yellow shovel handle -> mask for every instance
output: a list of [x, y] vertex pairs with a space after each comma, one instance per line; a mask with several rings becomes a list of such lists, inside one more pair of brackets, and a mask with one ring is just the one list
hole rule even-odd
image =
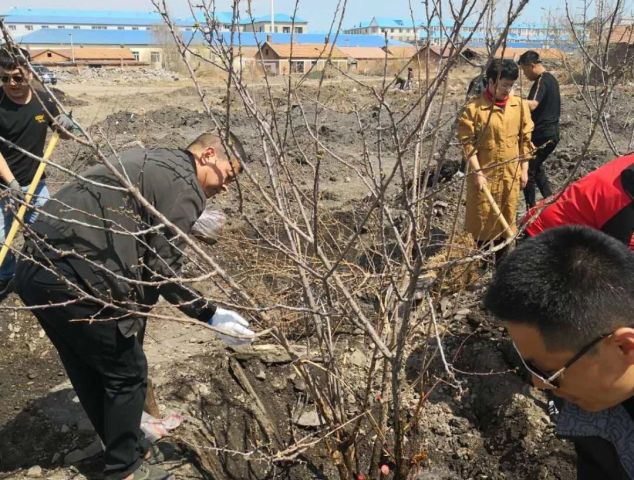
[[[20, 207], [12, 223], [10, 230], [0, 251], [0, 266], [2, 265], [11, 246], [19, 230], [29, 205], [37, 186], [41, 179], [46, 166], [46, 162], [41, 161], [31, 183], [26, 193], [24, 202]], [[48, 161], [54, 150], [59, 140], [59, 135], [57, 132], [53, 132], [43, 156], [44, 160]]]
[[504, 233], [506, 238], [513, 238], [515, 234], [514, 232], [503, 215], [497, 203], [493, 197], [487, 185], [483, 185], [482, 190], [487, 198], [488, 202], [489, 202], [494, 213], [499, 220], [503, 227], [505, 231]]

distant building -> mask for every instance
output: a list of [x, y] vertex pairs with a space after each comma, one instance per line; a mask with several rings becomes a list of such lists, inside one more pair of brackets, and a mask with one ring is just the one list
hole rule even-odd
[[371, 34], [378, 35], [387, 35], [388, 38], [406, 42], [413, 42], [417, 40], [417, 31], [419, 27], [413, 23], [411, 19], [408, 20], [378, 17], [374, 17], [368, 22], [361, 22], [357, 25], [343, 31], [347, 34], [358, 34], [367, 35]]
[[311, 69], [316, 70], [322, 70], [329, 61], [342, 70], [347, 71], [348, 57], [343, 52], [336, 47], [328, 44], [277, 44], [267, 40], [261, 47], [255, 57], [257, 63], [263, 66], [268, 72], [278, 75], [284, 75], [296, 73], [302, 74], [307, 72]]
[[381, 74], [385, 69], [392, 70], [388, 68], [394, 63], [395, 58], [387, 51], [378, 47], [339, 47], [342, 52], [348, 57], [348, 71], [364, 75], [373, 74], [377, 75]]
[[[565, 53], [563, 50], [551, 48], [531, 48], [531, 50], [536, 51], [539, 55], [541, 60], [546, 64], [552, 66], [560, 66], [564, 63]], [[482, 47], [467, 47], [462, 52], [462, 56], [473, 63], [482, 64], [489, 58], [489, 49]], [[500, 47], [496, 52], [494, 57], [514, 60], [518, 61], [520, 56], [530, 48], [514, 47]]]
[[[154, 11], [107, 10], [44, 9], [15, 7], [0, 15], [12, 36], [22, 36], [41, 29], [58, 30], [152, 30], [164, 26], [164, 20], [160, 14]], [[193, 16], [172, 19], [174, 23], [180, 30], [188, 31], [203, 30], [271, 32], [271, 16], [256, 17], [252, 19], [234, 19], [233, 12], [209, 12], [198, 9]], [[283, 13], [274, 14], [274, 32], [285, 33], [307, 33], [309, 23], [297, 17], [294, 22], [292, 17]], [[214, 16], [210, 21], [209, 16]], [[212, 27], [208, 27], [211, 21]]]
[[81, 30], [132, 30], [136, 31], [151, 30], [156, 26], [164, 24], [161, 17], [157, 12], [124, 11], [114, 11], [55, 9], [36, 9], [16, 7], [0, 15], [13, 38], [18, 37], [40, 30], [62, 30], [66, 31]]
[[273, 15], [273, 22], [271, 22], [271, 15], [257, 17], [250, 19], [244, 19], [241, 21], [242, 31], [249, 32], [284, 33], [289, 33], [302, 34], [308, 32], [308, 22], [302, 19], [281, 13]]
[[123, 47], [129, 48], [134, 61], [156, 67], [161, 67], [163, 63], [163, 46], [159, 37], [154, 31], [142, 31], [126, 30], [122, 31], [102, 30], [90, 30], [80, 29], [68, 31], [64, 30], [42, 29], [23, 36], [14, 38], [17, 43], [28, 50], [68, 50], [72, 61], [73, 51], [77, 53], [83, 47], [98, 47], [116, 49]]
[[[378, 35], [339, 34], [329, 37], [325, 34], [309, 33], [300, 34], [252, 32], [243, 32], [239, 35], [228, 32], [219, 32], [213, 35], [204, 35], [199, 32], [184, 33], [183, 38], [186, 44], [200, 45], [219, 44], [236, 47], [249, 47], [261, 45], [270, 38], [276, 44], [290, 44], [291, 40], [296, 44], [314, 44], [335, 43], [337, 47], [375, 47], [382, 48], [386, 46], [385, 37]], [[412, 45], [395, 40], [388, 39], [387, 47], [406, 47], [414, 49]]]
[[[213, 35], [204, 35], [200, 32], [190, 33], [185, 32], [182, 39], [203, 58], [211, 58], [217, 55], [219, 50], [232, 48], [234, 57], [234, 69], [239, 70], [252, 66], [257, 54], [267, 41], [273, 48], [258, 57], [266, 62], [267, 68], [272, 72], [291, 70], [284, 67], [291, 61], [290, 52], [291, 39], [293, 43], [293, 60], [301, 61], [305, 66], [316, 59], [298, 58], [298, 55], [307, 53], [302, 46], [307, 45], [311, 47], [311, 55], [316, 51], [321, 51], [327, 43], [334, 43], [338, 50], [335, 56], [338, 66], [342, 68], [347, 63], [350, 70], [365, 73], [371, 71], [380, 71], [386, 55], [384, 49], [386, 42], [382, 35], [351, 35], [343, 33], [329, 38], [324, 34], [316, 33], [291, 34], [284, 33], [243, 32], [238, 35], [227, 32], [219, 32]], [[388, 57], [391, 65], [395, 59], [409, 59], [416, 50], [412, 45], [394, 40], [388, 40]], [[296, 71], [301, 68], [297, 62], [293, 67]], [[392, 55], [391, 48], [396, 50], [397, 56]], [[262, 67], [262, 62], [258, 60], [257, 65]], [[339, 59], [339, 51], [344, 55]], [[282, 45], [287, 49], [282, 52]], [[322, 58], [319, 67], [324, 63]]]
[[136, 60], [135, 56], [128, 47], [85, 47], [81, 46], [76, 48], [59, 48], [29, 49], [32, 63], [53, 66], [66, 66], [77, 65], [96, 66], [100, 67], [105, 66], [137, 66], [145, 64]]
[[[374, 17], [368, 22], [362, 22], [343, 31], [349, 34], [365, 34], [386, 35], [391, 39], [412, 43], [416, 41], [433, 45], [441, 45], [446, 43], [454, 27], [453, 21], [440, 21], [437, 17], [429, 22], [415, 23], [410, 19], [395, 19]], [[517, 47], [524, 47], [547, 48], [564, 44], [569, 41], [569, 35], [565, 28], [546, 24], [522, 22], [517, 22], [510, 26], [507, 37], [507, 45]], [[461, 26], [460, 36], [472, 46], [485, 45], [487, 35], [498, 36], [504, 33], [504, 26], [494, 26], [489, 33], [484, 24], [476, 26], [467, 22]]]

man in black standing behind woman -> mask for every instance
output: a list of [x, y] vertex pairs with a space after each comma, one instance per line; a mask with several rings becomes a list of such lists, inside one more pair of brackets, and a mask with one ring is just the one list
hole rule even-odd
[[544, 198], [553, 194], [547, 177], [543, 167], [543, 163], [556, 147], [560, 139], [559, 124], [561, 104], [559, 84], [556, 78], [550, 73], [546, 71], [538, 53], [532, 50], [528, 50], [521, 55], [518, 62], [526, 78], [533, 81], [527, 100], [535, 127], [532, 136], [532, 142], [536, 148], [535, 157], [529, 162], [528, 179], [524, 192], [527, 208], [535, 206], [536, 185]]

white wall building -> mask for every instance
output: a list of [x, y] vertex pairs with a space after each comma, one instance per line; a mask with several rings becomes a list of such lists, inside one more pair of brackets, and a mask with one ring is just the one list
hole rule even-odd
[[160, 14], [153, 12], [125, 11], [103, 11], [93, 10], [89, 11], [56, 9], [40, 9], [20, 8], [16, 7], [0, 15], [12, 36], [19, 37], [42, 29], [73, 30], [151, 30], [158, 25], [164, 24]]

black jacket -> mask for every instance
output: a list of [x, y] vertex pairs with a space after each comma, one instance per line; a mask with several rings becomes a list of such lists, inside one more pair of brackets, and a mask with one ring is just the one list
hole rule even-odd
[[[122, 188], [115, 176], [104, 165], [97, 165], [81, 175], [87, 180], [76, 179], [65, 186], [47, 202], [32, 228], [47, 243], [27, 246], [42, 256], [71, 268], [59, 268], [63, 272], [72, 271], [91, 295], [129, 310], [144, 311], [157, 302], [159, 294], [189, 316], [206, 322], [213, 314], [216, 306], [203, 299], [200, 293], [185, 284], [170, 280], [179, 275], [183, 258], [184, 241], [178, 238], [130, 194]], [[120, 154], [120, 160], [113, 157], [109, 160], [138, 188], [139, 193], [171, 222], [188, 234], [205, 207], [205, 196], [197, 180], [195, 162], [191, 153], [181, 150], [158, 149], [154, 150], [132, 149]], [[140, 318], [129, 317], [119, 323], [119, 327], [124, 335], [132, 335], [140, 329], [143, 323]], [[146, 285], [155, 281], [157, 285]]]

